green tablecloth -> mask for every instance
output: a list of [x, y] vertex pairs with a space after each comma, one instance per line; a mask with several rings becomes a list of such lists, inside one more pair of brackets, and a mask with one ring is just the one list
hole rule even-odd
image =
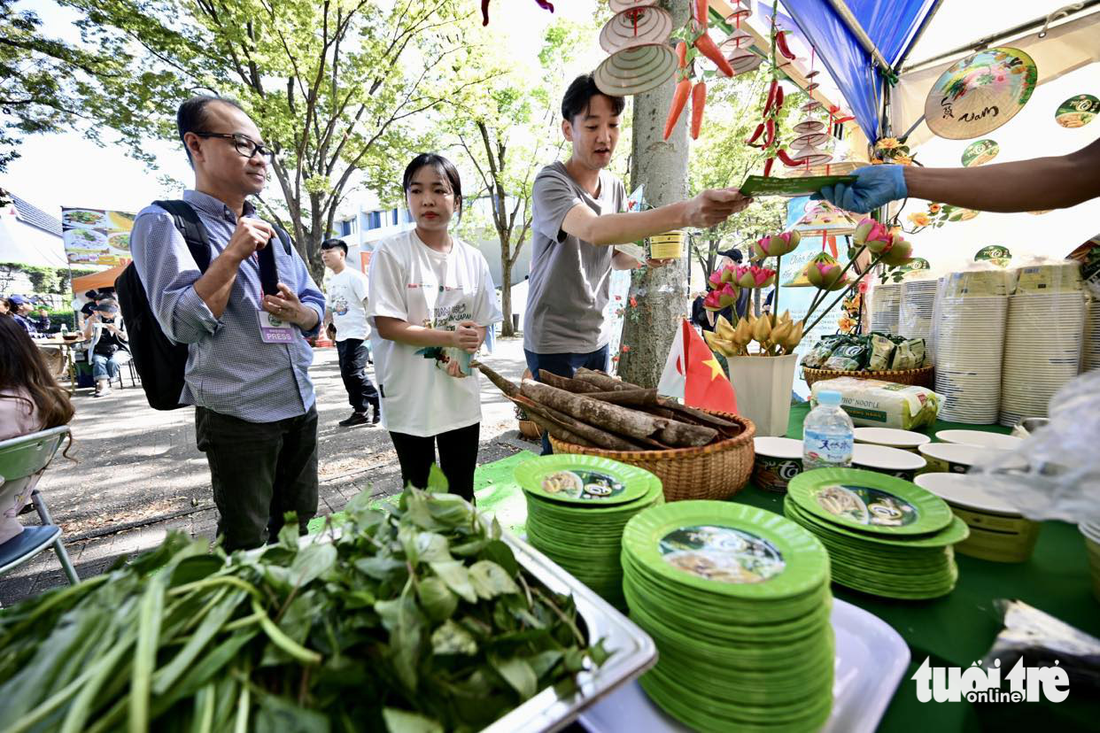
[[[1100, 637], [1100, 606], [1091, 594], [1088, 568], [1083, 539], [1075, 526], [1060, 522], [1045, 522], [1031, 560], [1021, 564], [1003, 564], [957, 555], [959, 580], [954, 592], [942, 598], [923, 602], [890, 601], [833, 586], [835, 596], [867, 610], [891, 625], [908, 643], [912, 656], [910, 667], [880, 726], [880, 731], [964, 731], [990, 729], [1017, 730], [1036, 725], [1051, 731], [1100, 730], [1100, 701], [1071, 693], [1068, 700], [1060, 704], [1021, 704], [919, 703], [910, 676], [927, 656], [933, 665], [967, 666], [986, 655], [1001, 627], [993, 601], [1000, 598], [1019, 599], [1085, 632]], [[782, 513], [782, 495], [759, 490], [751, 483], [731, 500]], [[800, 439], [808, 405], [792, 405], [788, 436]], [[977, 426], [940, 422], [927, 431], [930, 436], [942, 429], [955, 428], [1009, 432], [997, 426]]]

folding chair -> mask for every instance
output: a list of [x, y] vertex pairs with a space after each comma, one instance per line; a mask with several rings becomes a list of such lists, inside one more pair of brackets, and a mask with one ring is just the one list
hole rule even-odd
[[[0, 506], [8, 506], [36, 475], [46, 469], [70, 430], [67, 425], [0, 441]], [[0, 545], [0, 575], [17, 567], [52, 545], [60, 563], [70, 583], [75, 584], [80, 581], [61, 540], [61, 529], [53, 523], [45, 502], [36, 488], [32, 492], [31, 501], [42, 522], [42, 526], [25, 526], [20, 534]]]

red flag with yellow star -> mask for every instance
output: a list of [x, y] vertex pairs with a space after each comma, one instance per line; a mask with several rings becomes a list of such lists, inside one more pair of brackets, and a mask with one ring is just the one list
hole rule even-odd
[[658, 388], [660, 394], [681, 398], [686, 405], [697, 408], [737, 414], [736, 394], [720, 364], [705, 342], [685, 318], [681, 324], [680, 333], [674, 338]]

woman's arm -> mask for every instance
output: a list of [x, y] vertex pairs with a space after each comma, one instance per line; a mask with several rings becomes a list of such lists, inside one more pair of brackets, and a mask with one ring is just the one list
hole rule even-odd
[[412, 325], [405, 321], [397, 318], [378, 316], [375, 319], [375, 326], [378, 333], [381, 338], [412, 346], [422, 346], [459, 347], [459, 331], [448, 331]]

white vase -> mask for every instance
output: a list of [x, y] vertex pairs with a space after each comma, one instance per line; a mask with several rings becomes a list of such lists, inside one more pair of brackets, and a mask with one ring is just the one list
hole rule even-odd
[[787, 434], [794, 377], [799, 355], [792, 354], [778, 357], [750, 356], [727, 357], [730, 380], [735, 390], [739, 415], [754, 421], [757, 436], [782, 436]]

